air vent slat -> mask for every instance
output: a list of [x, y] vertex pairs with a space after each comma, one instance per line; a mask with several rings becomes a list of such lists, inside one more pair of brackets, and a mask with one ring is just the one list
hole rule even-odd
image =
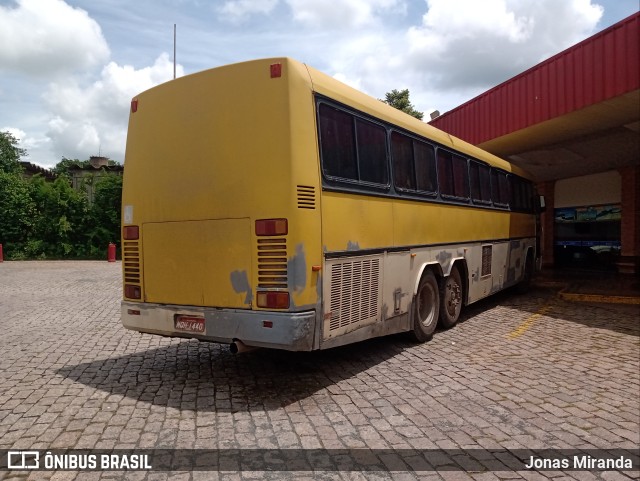
[[140, 257], [139, 245], [137, 241], [125, 241], [123, 244], [123, 274], [125, 282], [135, 284], [140, 284], [141, 280]]
[[330, 295], [330, 308], [329, 331], [344, 330], [355, 324], [365, 324], [377, 320], [380, 315], [379, 297], [380, 283], [380, 259], [364, 259], [338, 263], [331, 266]]
[[491, 244], [486, 246], [482, 246], [482, 255], [481, 276], [491, 275], [492, 253], [492, 248]]
[[297, 204], [298, 208], [303, 209], [315, 209], [316, 201], [316, 197], [315, 188], [311, 186], [297, 185]]
[[271, 238], [269, 239], [257, 239], [257, 246], [258, 268], [258, 288], [265, 289], [288, 289], [287, 254], [286, 238]]

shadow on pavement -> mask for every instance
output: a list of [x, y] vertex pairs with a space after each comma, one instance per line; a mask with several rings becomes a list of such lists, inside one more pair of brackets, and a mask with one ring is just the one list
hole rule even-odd
[[[413, 344], [402, 336], [389, 336], [329, 350], [306, 353], [260, 349], [237, 355], [231, 354], [227, 345], [193, 341], [183, 341], [162, 348], [65, 367], [55, 371], [61, 376], [112, 394], [118, 394], [159, 405], [191, 410], [232, 412], [276, 410], [314, 395], [314, 402], [322, 403], [322, 391], [341, 381], [351, 379], [400, 353]], [[327, 402], [332, 394], [327, 390]]]

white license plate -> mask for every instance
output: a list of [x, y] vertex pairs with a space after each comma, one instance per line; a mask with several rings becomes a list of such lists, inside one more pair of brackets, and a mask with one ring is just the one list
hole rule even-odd
[[175, 317], [174, 322], [174, 327], [176, 331], [192, 333], [197, 334], [205, 334], [205, 319], [201, 317], [179, 315]]

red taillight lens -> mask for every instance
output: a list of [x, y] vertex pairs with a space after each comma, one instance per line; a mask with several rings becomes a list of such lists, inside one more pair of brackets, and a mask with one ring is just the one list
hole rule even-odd
[[288, 232], [288, 223], [287, 219], [280, 218], [282, 219], [263, 219], [255, 221], [255, 228], [257, 236], [265, 236], [286, 235]]
[[123, 229], [123, 236], [124, 240], [135, 240], [139, 239], [139, 226], [133, 225], [131, 226], [124, 226]]
[[124, 289], [124, 295], [126, 298], [133, 299], [141, 299], [141, 290], [140, 286], [133, 285], [129, 284], [125, 284]]
[[258, 307], [264, 308], [281, 309], [285, 309], [289, 308], [290, 301], [288, 292], [281, 292], [277, 291], [275, 292], [257, 291], [257, 303]]
[[131, 112], [133, 113], [137, 112], [138, 106], [138, 100], [136, 99], [132, 99], [131, 104]]
[[282, 74], [282, 64], [280, 63], [270, 64], [270, 77], [273, 78], [280, 78]]

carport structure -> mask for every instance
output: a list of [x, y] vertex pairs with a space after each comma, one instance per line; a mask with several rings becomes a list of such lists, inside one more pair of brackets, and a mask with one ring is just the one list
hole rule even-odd
[[638, 273], [640, 252], [640, 13], [637, 13], [531, 68], [431, 121], [432, 125], [513, 162], [530, 172], [537, 182], [539, 193], [545, 196], [547, 208], [542, 216], [543, 238], [543, 265], [561, 267], [570, 266], [609, 269], [617, 267], [620, 272]]

